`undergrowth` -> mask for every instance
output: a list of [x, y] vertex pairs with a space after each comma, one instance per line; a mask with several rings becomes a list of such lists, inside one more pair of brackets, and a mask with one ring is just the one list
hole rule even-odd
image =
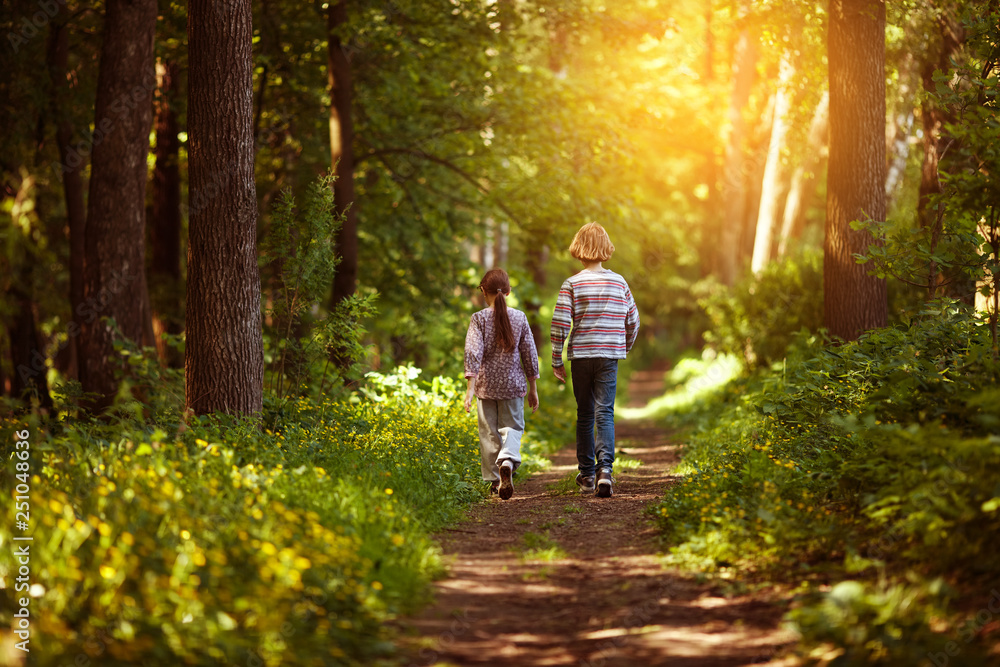
[[[817, 647], [834, 646], [842, 664], [924, 664], [941, 650], [962, 619], [946, 612], [958, 586], [966, 592], [984, 588], [982, 598], [988, 600], [989, 583], [1000, 574], [1000, 561], [994, 557], [1000, 547], [1000, 368], [993, 356], [988, 326], [953, 301], [933, 302], [906, 325], [869, 332], [856, 342], [834, 348], [818, 337], [800, 336], [784, 361], [732, 384], [696, 413], [700, 426], [691, 435], [680, 472], [685, 474], [654, 510], [671, 548], [671, 562], [710, 573], [734, 565], [761, 578], [817, 582], [857, 579], [826, 594], [810, 584], [791, 619], [803, 635], [802, 655], [815, 657]], [[963, 648], [961, 664], [977, 664], [976, 643]]]
[[[464, 412], [458, 382], [441, 377], [422, 384], [415, 369], [405, 367], [390, 375], [370, 375], [364, 394], [324, 400], [281, 398], [281, 416], [276, 425], [222, 416], [163, 419], [154, 424], [132, 415], [117, 421], [3, 422], [3, 460], [9, 462], [16, 431], [30, 431], [32, 550], [32, 647], [39, 646], [37, 665], [71, 664], [82, 656], [103, 665], [168, 664], [270, 665], [371, 664], [392, 653], [386, 620], [426, 603], [431, 579], [443, 572], [438, 549], [429, 534], [455, 519], [469, 503], [486, 498], [488, 486], [481, 479], [475, 417]], [[16, 590], [4, 586], [0, 625], [10, 629]], [[0, 486], [8, 496], [18, 482], [10, 464], [0, 472]], [[0, 546], [12, 548], [12, 525], [0, 525]], [[530, 435], [524, 442], [526, 465], [539, 461]], [[13, 582], [12, 563], [0, 561], [0, 578]], [[6, 629], [2, 644], [16, 639]]]

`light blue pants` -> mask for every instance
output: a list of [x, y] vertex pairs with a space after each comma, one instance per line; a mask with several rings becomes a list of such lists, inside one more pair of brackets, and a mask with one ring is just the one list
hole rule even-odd
[[510, 460], [515, 471], [521, 463], [520, 444], [524, 429], [524, 398], [501, 400], [485, 399], [479, 398], [477, 402], [478, 425], [480, 440], [482, 475], [485, 481], [499, 481], [499, 465], [505, 460]]

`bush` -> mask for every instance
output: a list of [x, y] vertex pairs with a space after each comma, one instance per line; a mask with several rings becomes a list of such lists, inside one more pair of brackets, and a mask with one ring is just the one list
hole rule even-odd
[[706, 341], [720, 351], [744, 359], [748, 367], [767, 366], [783, 358], [796, 333], [802, 331], [818, 331], [823, 321], [823, 290], [822, 253], [815, 249], [807, 249], [801, 253], [767, 265], [759, 275], [748, 277], [734, 288], [720, 288], [698, 301], [710, 320], [709, 330], [705, 334]]
[[930, 303], [919, 318], [903, 326], [870, 332], [856, 342], [834, 348], [821, 346], [816, 339], [800, 338], [786, 365], [745, 379], [728, 389], [723, 403], [704, 415], [701, 430], [692, 436], [682, 466], [683, 480], [671, 487], [656, 511], [663, 532], [673, 541], [672, 560], [710, 571], [735, 564], [794, 578], [797, 572], [837, 569], [865, 576], [911, 571], [959, 579], [1000, 574], [1000, 561], [992, 557], [1000, 547], [1000, 394], [988, 327], [953, 302]]
[[[163, 664], [246, 664], [248, 660], [267, 665], [366, 664], [390, 649], [385, 621], [426, 601], [429, 580], [442, 571], [437, 548], [428, 536], [487, 493], [481, 480], [475, 419], [464, 412], [456, 382], [441, 378], [418, 386], [415, 370], [405, 369], [393, 376], [374, 376], [366, 398], [315, 403], [304, 399], [285, 403], [280, 430], [262, 430], [258, 423], [219, 416], [151, 426], [91, 424], [31, 425], [34, 541], [32, 549], [33, 645], [45, 647], [37, 664], [70, 664], [81, 654], [106, 665]], [[9, 421], [3, 425], [4, 467], [0, 487], [12, 493], [11, 430], [25, 425]], [[14, 589], [7, 586], [0, 624], [10, 627]], [[10, 522], [0, 525], [0, 543], [10, 543]], [[0, 576], [11, 582], [10, 562], [0, 562]]]
[[946, 615], [947, 587], [938, 579], [926, 585], [872, 585], [856, 581], [843, 581], [824, 594], [810, 596], [810, 603], [788, 614], [793, 626], [802, 637], [799, 652], [811, 664], [850, 665], [887, 665], [893, 667], [923, 667], [934, 664], [944, 667], [956, 656], [955, 664], [970, 666], [994, 664], [979, 646], [960, 646], [951, 636], [972, 638], [966, 629], [952, 628], [948, 635], [941, 632], [941, 618]]

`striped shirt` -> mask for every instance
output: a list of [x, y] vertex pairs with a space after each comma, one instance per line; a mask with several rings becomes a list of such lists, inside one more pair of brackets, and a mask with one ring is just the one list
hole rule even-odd
[[565, 280], [560, 289], [551, 324], [552, 364], [553, 368], [562, 367], [562, 351], [564, 342], [568, 339], [568, 359], [597, 358], [624, 359], [635, 343], [639, 327], [639, 318], [637, 309], [627, 283], [623, 277], [608, 269], [594, 271], [586, 269]]

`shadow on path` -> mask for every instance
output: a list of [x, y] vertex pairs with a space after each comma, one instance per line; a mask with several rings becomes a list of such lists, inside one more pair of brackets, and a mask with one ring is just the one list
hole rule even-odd
[[[426, 667], [433, 665], [575, 665], [590, 667], [668, 665], [680, 667], [764, 664], [793, 637], [778, 628], [784, 607], [760, 594], [726, 598], [711, 588], [660, 564], [657, 533], [643, 509], [661, 498], [664, 488], [677, 478], [670, 473], [678, 461], [678, 448], [665, 431], [650, 424], [624, 422], [617, 425], [618, 451], [643, 462], [639, 468], [616, 471], [615, 495], [609, 500], [567, 491], [567, 479], [576, 472], [575, 448], [566, 448], [554, 456], [551, 468], [526, 480], [515, 480], [516, 495], [506, 502], [495, 498], [472, 509], [465, 522], [438, 536], [450, 561], [449, 577], [436, 584], [436, 602], [418, 616], [404, 621], [403, 665]], [[553, 561], [527, 557], [528, 547], [559, 545]]]

